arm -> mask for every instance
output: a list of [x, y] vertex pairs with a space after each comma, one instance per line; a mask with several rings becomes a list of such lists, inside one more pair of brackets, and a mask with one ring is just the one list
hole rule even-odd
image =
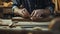
[[51, 14], [55, 13], [54, 12], [54, 8], [55, 6], [53, 2], [51, 1], [53, 0], [49, 0], [49, 4], [47, 8], [48, 9], [50, 10]]
[[22, 4], [22, 0], [12, 0], [13, 2], [12, 10], [14, 11], [18, 10], [20, 5]]
[[23, 17], [30, 17], [29, 13], [26, 9], [22, 7], [23, 8], [19, 7], [22, 5], [22, 0], [11, 0], [13, 1], [13, 5], [12, 9], [14, 12], [12, 13], [15, 13]]

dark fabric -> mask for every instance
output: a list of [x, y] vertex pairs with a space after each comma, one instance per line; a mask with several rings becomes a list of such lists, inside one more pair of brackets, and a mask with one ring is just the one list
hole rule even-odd
[[21, 5], [25, 6], [23, 7], [26, 8], [30, 13], [35, 9], [45, 9], [45, 8], [50, 6], [50, 7], [54, 8], [54, 6], [51, 0], [12, 0], [13, 2], [13, 6], [15, 6], [19, 7]]

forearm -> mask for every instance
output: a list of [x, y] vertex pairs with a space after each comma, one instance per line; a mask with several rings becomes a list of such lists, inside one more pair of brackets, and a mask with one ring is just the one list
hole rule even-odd
[[20, 0], [12, 0], [13, 2], [12, 10], [14, 11], [18, 10], [20, 6], [22, 3], [22, 1]]
[[18, 11], [19, 8], [17, 6], [13, 6], [12, 9], [14, 11]]
[[49, 6], [45, 9], [48, 9], [50, 11], [50, 15], [54, 15], [54, 8], [51, 6]]
[[48, 8], [50, 11], [54, 11], [54, 8], [50, 6]]
[[51, 14], [54, 14], [54, 10], [55, 6], [52, 2], [50, 2], [47, 8], [48, 9], [49, 9]]
[[49, 0], [49, 3], [48, 8], [50, 11], [54, 11], [55, 6], [53, 2], [51, 1], [53, 0]]

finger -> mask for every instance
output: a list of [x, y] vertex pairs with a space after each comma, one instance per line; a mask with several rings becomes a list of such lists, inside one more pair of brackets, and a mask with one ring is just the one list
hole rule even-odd
[[38, 13], [36, 10], [33, 15], [33, 17], [37, 17], [36, 16]]
[[37, 18], [39, 18], [41, 16], [37, 14], [36, 17]]
[[24, 14], [22, 10], [21, 12], [19, 12], [20, 17], [21, 16], [24, 16]]
[[28, 11], [26, 9], [25, 11], [27, 15], [30, 15]]
[[25, 14], [23, 10], [25, 9], [20, 9], [19, 11], [18, 9], [18, 14], [23, 17], [25, 16]]
[[38, 18], [34, 17], [29, 18], [32, 20], [36, 20]]
[[20, 16], [24, 16], [23, 9], [20, 9], [18, 12], [18, 13]]
[[30, 16], [27, 10], [23, 10], [24, 15], [26, 16]]
[[38, 19], [44, 18], [43, 17], [42, 18], [40, 14], [38, 17]]
[[31, 15], [32, 17], [34, 15], [35, 11], [36, 10], [34, 10]]
[[37, 20], [38, 19], [42, 18], [40, 13], [39, 12], [36, 16]]

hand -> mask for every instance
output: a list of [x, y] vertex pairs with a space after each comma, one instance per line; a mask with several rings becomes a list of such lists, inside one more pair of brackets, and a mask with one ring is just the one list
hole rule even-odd
[[28, 11], [24, 8], [23, 9], [19, 9], [15, 12], [18, 13], [20, 16], [25, 17], [30, 17], [30, 15]]
[[39, 10], [34, 10], [31, 15], [31, 19], [33, 20], [37, 20], [38, 18], [38, 20], [43, 18], [49, 15], [50, 13], [50, 11], [49, 10], [41, 9], [37, 9]]
[[37, 9], [39, 10], [34, 10], [31, 15], [31, 20], [38, 20], [36, 19], [42, 18], [41, 15], [42, 14], [44, 13], [39, 11], [41, 10]]

